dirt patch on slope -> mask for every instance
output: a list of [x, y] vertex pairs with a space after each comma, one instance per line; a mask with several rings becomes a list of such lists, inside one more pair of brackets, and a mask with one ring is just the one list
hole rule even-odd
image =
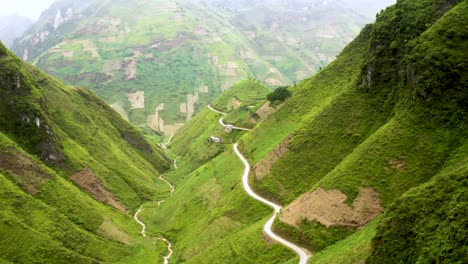
[[359, 227], [364, 225], [383, 212], [379, 193], [373, 188], [368, 187], [361, 188], [358, 195], [355, 199], [352, 206], [345, 203], [347, 196], [338, 190], [325, 190], [321, 188], [303, 195], [283, 210], [280, 215], [280, 220], [291, 225], [299, 226], [304, 219], [311, 221], [316, 221], [328, 227], [335, 225], [353, 227]]
[[41, 186], [53, 177], [35, 161], [22, 153], [12, 148], [0, 153], [0, 169], [6, 172], [10, 176], [29, 194], [34, 195], [38, 193]]
[[83, 49], [84, 52], [90, 52], [93, 58], [101, 57], [99, 55], [99, 54], [98, 50], [96, 46], [92, 40], [83, 40], [81, 42]]
[[288, 150], [289, 142], [290, 137], [289, 136], [284, 140], [281, 143], [261, 160], [256, 164], [255, 164], [253, 168], [257, 179], [260, 180], [264, 178], [265, 176], [269, 174], [272, 167], [281, 156]]
[[104, 63], [103, 69], [103, 73], [107, 74], [105, 75], [113, 76], [113, 72], [116, 71], [121, 70], [122, 66], [120, 61], [116, 60], [106, 60]]
[[93, 172], [93, 171], [88, 168], [86, 168], [81, 171], [71, 176], [70, 179], [74, 182], [84, 190], [92, 195], [95, 199], [99, 201], [107, 204], [125, 213], [129, 213], [129, 210], [123, 204], [118, 201], [110, 191], [109, 192]]
[[183, 127], [184, 123], [177, 123], [173, 125], [165, 125], [164, 127], [164, 131], [163, 131], [165, 136], [169, 136], [173, 134], [182, 127]]
[[233, 110], [239, 108], [242, 104], [242, 102], [235, 98], [232, 98], [229, 102], [226, 107], [228, 108], [226, 109]]
[[406, 169], [407, 165], [407, 163], [403, 160], [407, 157], [398, 157], [400, 158], [395, 158], [388, 161], [389, 165], [394, 169], [398, 171], [404, 171]]
[[270, 106], [270, 102], [267, 102], [256, 111], [256, 113], [260, 118], [262, 121], [264, 120], [274, 112], [275, 110], [274, 108]]
[[126, 96], [129, 101], [131, 104], [132, 109], [144, 109], [145, 107], [145, 95], [144, 91], [138, 91], [134, 93], [127, 93]]

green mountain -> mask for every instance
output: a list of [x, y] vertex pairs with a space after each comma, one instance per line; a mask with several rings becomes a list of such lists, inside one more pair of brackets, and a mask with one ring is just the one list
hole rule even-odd
[[236, 1], [204, 1], [140, 0], [122, 1], [96, 0], [78, 1], [62, 0], [55, 3], [45, 11], [37, 23], [14, 46], [13, 50], [24, 59], [30, 61], [48, 73], [74, 85], [89, 87], [104, 99], [133, 124], [146, 126], [167, 136], [171, 135], [218, 95], [237, 81], [248, 78], [255, 78], [271, 86], [281, 86], [304, 79], [331, 62], [344, 46], [354, 38], [365, 23], [369, 20], [338, 2], [310, 1], [244, 1], [240, 10]]
[[[0, 45], [0, 175], [1, 181], [0, 260], [7, 262], [58, 262], [87, 263], [92, 262], [159, 263], [164, 255], [173, 263], [298, 263], [298, 255], [267, 235], [264, 225], [272, 216], [272, 210], [247, 194], [242, 179], [246, 166], [232, 149], [235, 143], [251, 165], [248, 183], [258, 195], [281, 206], [272, 228], [275, 233], [313, 253], [308, 263], [465, 263], [468, 256], [467, 237], [468, 187], [468, 79], [468, 0], [401, 0], [377, 15], [376, 23], [366, 26], [332, 63], [311, 77], [289, 87], [274, 90], [252, 78], [237, 82], [210, 103], [178, 130], [168, 143], [167, 155], [176, 158], [171, 169], [164, 154], [93, 93], [84, 89], [67, 86], [22, 61]], [[180, 8], [184, 3], [196, 10], [213, 6], [224, 11], [213, 15], [240, 14], [248, 15], [250, 11], [240, 10], [244, 1], [176, 2]], [[91, 2], [78, 4], [74, 8], [104, 17], [114, 6]], [[147, 238], [140, 236], [141, 228], [130, 216], [138, 208], [143, 208], [138, 217], [146, 226]], [[142, 18], [153, 2], [141, 1], [143, 9], [117, 10], [123, 14], [133, 15], [139, 10]], [[53, 11], [49, 15], [60, 18], [63, 27], [87, 20], [73, 20], [74, 10], [67, 19]], [[144, 36], [130, 30], [122, 42]], [[38, 55], [36, 62], [47, 61], [49, 50]], [[129, 96], [137, 105], [141, 104], [141, 93]], [[116, 27], [124, 33], [127, 27], [121, 21]], [[175, 190], [169, 191], [164, 179], [175, 185]], [[85, 59], [94, 53], [90, 50], [79, 54]], [[167, 248], [164, 237], [174, 253], [167, 255]], [[90, 23], [87, 33], [99, 28]], [[213, 45], [224, 52], [226, 46]], [[56, 68], [65, 71], [68, 66], [62, 65]], [[168, 47], [164, 41], [156, 47]], [[163, 171], [163, 181], [156, 181]], [[259, 0], [252, 8], [264, 4]]]
[[[241, 182], [243, 165], [232, 150], [232, 143], [240, 142], [240, 148], [252, 166], [250, 183], [258, 194], [282, 205], [283, 209], [274, 224], [275, 232], [313, 252], [312, 263], [463, 263], [467, 257], [466, 235], [468, 134], [466, 130], [468, 103], [467, 77], [468, 43], [467, 39], [468, 1], [402, 0], [378, 14], [376, 23], [365, 27], [357, 38], [345, 48], [335, 61], [314, 76], [288, 88], [293, 95], [283, 102], [267, 103], [266, 99], [244, 103], [263, 93], [259, 85], [249, 82], [238, 85], [214, 101], [212, 106], [215, 110], [227, 112], [226, 116], [208, 109], [202, 111], [177, 132], [169, 146], [178, 156], [179, 168], [165, 175], [178, 186], [173, 196], [160, 206], [151, 206], [143, 215], [151, 234], [162, 234], [173, 242], [175, 251], [172, 260], [176, 263], [219, 263], [220, 258], [227, 263], [298, 263], [293, 252], [269, 239], [262, 231], [264, 223], [271, 217], [271, 209], [255, 201], [244, 192]], [[239, 127], [253, 128], [251, 131], [235, 130], [226, 134], [218, 118]], [[209, 141], [210, 136], [222, 138], [222, 144]]]
[[68, 86], [22, 61], [0, 43], [0, 208], [0, 262], [15, 263], [85, 263], [108, 262], [140, 263], [159, 258], [165, 251], [165, 244], [153, 245], [151, 240], [140, 238], [140, 227], [133, 219], [131, 214], [144, 202], [154, 200], [166, 192], [168, 187], [157, 181], [159, 174], [168, 169], [169, 163], [163, 152], [146, 139], [131, 125], [124, 120], [103, 101], [88, 90]]

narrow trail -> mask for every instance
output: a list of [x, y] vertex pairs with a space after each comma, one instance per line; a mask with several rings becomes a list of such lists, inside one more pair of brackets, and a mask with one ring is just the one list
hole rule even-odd
[[[208, 108], [213, 111], [220, 114], [224, 115], [228, 115], [225, 113], [215, 109], [209, 105], [208, 104]], [[251, 129], [239, 127], [233, 126], [230, 128], [237, 130], [250, 131]], [[220, 125], [222, 125], [224, 127], [228, 127], [228, 124], [225, 124], [223, 120], [224, 120], [224, 118], [220, 118], [218, 121]]]
[[134, 216], [134, 220], [142, 227], [142, 229], [140, 233], [143, 237], [146, 237], [146, 226], [143, 222], [139, 220], [138, 216], [144, 209], [140, 207], [137, 212], [136, 212]]
[[[272, 230], [272, 226], [274, 221], [280, 212], [282, 208], [281, 206], [260, 196], [254, 192], [249, 183], [250, 165], [246, 158], [241, 153], [238, 148], [238, 143], [233, 145], [233, 149], [236, 154], [243, 163], [245, 168], [242, 177], [242, 181], [243, 187], [247, 194], [256, 200], [261, 202], [274, 209], [274, 211], [272, 216], [265, 224], [263, 229], [266, 234], [273, 239], [283, 245], [289, 248], [298, 254], [299, 258], [299, 264], [307, 264], [308, 260], [312, 255], [309, 251], [287, 240], [276, 234]], [[213, 111], [221, 114], [226, 115], [227, 114], [212, 108], [209, 104], [208, 108]], [[223, 122], [223, 117], [218, 121], [222, 126], [227, 127]], [[247, 129], [241, 129], [243, 130], [250, 131]]]
[[175, 188], [168, 180], [163, 177], [163, 173], [161, 176], [160, 174], [159, 180], [163, 181], [164, 182], [170, 187], [171, 191], [170, 192], [172, 196], [173, 192], [174, 194]]
[[206, 106], [211, 110], [218, 113], [224, 115], [228, 115], [225, 113], [215, 109], [210, 105]]
[[[173, 254], [172, 245], [170, 241], [163, 237], [160, 237], [156, 239], [162, 241], [167, 244], [167, 245], [168, 254], [162, 258], [164, 258], [164, 264], [169, 264], [169, 261]], [[138, 215], [145, 209], [141, 207], [140, 207], [134, 216], [134, 220], [142, 227], [142, 229], [140, 233], [143, 237], [146, 237], [146, 227], [145, 223], [141, 221], [138, 217]], [[168, 180], [163, 177], [163, 175], [160, 175], [159, 180], [160, 180], [166, 183], [171, 189], [170, 193], [173, 194], [175, 190], [175, 188]], [[157, 201], [157, 205], [158, 207], [166, 200], [159, 200], [161, 201]], [[176, 165], [176, 161], [174, 159], [174, 164]]]

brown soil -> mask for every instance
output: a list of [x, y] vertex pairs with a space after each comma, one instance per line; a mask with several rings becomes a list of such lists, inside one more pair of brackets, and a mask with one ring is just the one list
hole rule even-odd
[[127, 65], [125, 70], [125, 74], [126, 76], [125, 80], [129, 80], [134, 79], [136, 78], [137, 64], [136, 60], [131, 60]]
[[22, 153], [12, 148], [10, 148], [1, 153], [0, 154], [0, 169], [7, 173], [10, 176], [27, 192], [32, 195], [34, 195], [38, 193], [42, 185], [52, 178], [52, 176], [34, 160], [30, 158]]
[[270, 245], [276, 244], [278, 243], [267, 234], [264, 232], [262, 232], [262, 239], [267, 243], [265, 244]]
[[74, 52], [72, 51], [63, 51], [63, 56], [66, 58], [72, 58], [74, 56]]
[[134, 93], [127, 93], [126, 96], [129, 101], [131, 104], [132, 109], [144, 109], [145, 107], [145, 95], [144, 91], [138, 91]]
[[404, 171], [406, 169], [407, 165], [407, 164], [403, 159], [407, 157], [401, 157], [397, 159], [396, 158], [394, 159], [389, 160], [389, 165], [394, 169], [398, 171]]
[[92, 57], [97, 58], [95, 57], [100, 57], [99, 54], [98, 50], [96, 46], [92, 41], [93, 40], [82, 40], [81, 43], [83, 47], [83, 51], [86, 52], [90, 52], [92, 56]]
[[263, 105], [263, 106], [258, 109], [256, 113], [260, 118], [262, 121], [264, 120], [274, 112], [276, 110], [272, 107], [270, 107], [270, 102], [268, 102]]
[[284, 140], [281, 143], [261, 160], [256, 164], [255, 164], [253, 168], [257, 179], [260, 180], [264, 178], [265, 176], [269, 174], [272, 167], [276, 162], [288, 149], [289, 141], [290, 137], [289, 136]]
[[164, 127], [164, 131], [163, 131], [165, 136], [169, 136], [173, 134], [185, 124], [183, 123], [177, 123], [173, 125], [165, 125]]
[[137, 74], [137, 58], [141, 55], [141, 51], [137, 49], [138, 50], [134, 50], [134, 56], [130, 58], [126, 58], [125, 61], [126, 65], [125, 69], [125, 73], [126, 77], [125, 80], [128, 80], [135, 79]]
[[120, 61], [116, 60], [108, 60], [104, 62], [103, 71], [103, 73], [108, 74], [106, 75], [112, 76], [114, 71], [116, 71], [121, 70], [122, 66]]
[[364, 225], [383, 212], [379, 193], [373, 188], [367, 187], [361, 189], [352, 206], [345, 203], [347, 196], [338, 190], [325, 190], [320, 188], [312, 192], [306, 193], [300, 197], [281, 212], [280, 216], [280, 220], [291, 225], [299, 226], [304, 219], [311, 221], [317, 221], [328, 227], [335, 225], [353, 227], [359, 227]]
[[110, 191], [109, 192], [96, 176], [93, 171], [88, 168], [86, 168], [81, 171], [71, 176], [70, 179], [74, 182], [84, 190], [89, 193], [97, 200], [112, 206], [117, 209], [128, 214], [129, 210], [123, 204], [118, 201]]
[[239, 108], [242, 104], [242, 102], [234, 98], [228, 103], [227, 107], [229, 110], [233, 110]]

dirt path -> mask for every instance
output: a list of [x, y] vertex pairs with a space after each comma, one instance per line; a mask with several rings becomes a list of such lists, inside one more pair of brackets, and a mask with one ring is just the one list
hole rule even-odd
[[164, 175], [160, 175], [159, 180], [160, 180], [164, 182], [170, 187], [171, 191], [170, 190], [171, 195], [174, 193], [175, 189], [175, 187], [167, 180], [162, 176]]
[[138, 215], [140, 213], [144, 210], [143, 208], [139, 208], [137, 212], [136, 212], [134, 216], [134, 220], [142, 227], [142, 229], [140, 233], [143, 237], [146, 237], [146, 226], [143, 222], [139, 220]]
[[273, 208], [274, 212], [272, 216], [266, 223], [264, 226], [264, 232], [273, 239], [296, 252], [300, 256], [299, 264], [306, 264], [308, 260], [311, 256], [311, 253], [297, 245], [275, 234], [272, 230], [272, 225], [279, 212], [282, 210], [281, 206], [274, 203], [260, 196], [253, 191], [249, 184], [250, 165], [247, 160], [240, 152], [238, 149], [238, 142], [233, 147], [236, 154], [243, 163], [245, 167], [242, 179], [243, 186], [246, 192], [253, 198]]
[[[162, 237], [157, 238], [157, 239], [166, 243], [167, 245], [168, 254], [162, 258], [164, 258], [164, 264], [168, 264], [170, 259], [173, 255], [172, 244], [170, 241], [163, 237]], [[138, 215], [145, 209], [140, 207], [134, 216], [134, 220], [142, 227], [142, 229], [140, 233], [143, 237], [146, 237], [146, 227], [145, 223], [141, 221], [138, 217]], [[166, 183], [171, 189], [170, 194], [171, 192], [171, 196], [175, 190], [175, 188], [168, 180], [163, 177], [163, 175], [160, 175], [159, 180], [160, 180]], [[158, 207], [166, 200], [161, 200], [157, 202]]]

